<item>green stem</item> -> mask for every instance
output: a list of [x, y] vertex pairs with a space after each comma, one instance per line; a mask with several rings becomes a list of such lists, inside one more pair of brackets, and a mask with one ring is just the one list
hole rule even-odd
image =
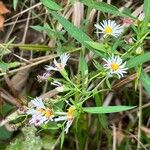
[[138, 114], [139, 118], [138, 127], [138, 139], [137, 150], [141, 149], [140, 148], [141, 132], [142, 120], [142, 86], [140, 82], [139, 87], [139, 110]]
[[149, 33], [148, 33], [144, 35], [140, 40], [135, 43], [136, 44], [132, 46], [127, 52], [122, 55], [122, 57], [124, 57], [131, 52], [134, 47], [138, 46], [138, 44], [143, 42], [143, 41]]

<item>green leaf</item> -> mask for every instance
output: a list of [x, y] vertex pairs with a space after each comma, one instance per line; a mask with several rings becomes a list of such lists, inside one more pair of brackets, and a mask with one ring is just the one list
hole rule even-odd
[[13, 0], [13, 6], [14, 10], [16, 10], [18, 2], [18, 0]]
[[20, 62], [16, 62], [8, 63], [0, 62], [0, 70], [7, 70], [11, 68], [14, 68], [20, 66], [21, 63]]
[[62, 9], [58, 4], [51, 0], [41, 0], [42, 4], [46, 7], [47, 7], [52, 10], [61, 10]]
[[[17, 47], [21, 49], [22, 50], [26, 50], [39, 51], [49, 51], [52, 49], [46, 45], [32, 44], [10, 44], [6, 47], [10, 48], [14, 48]], [[2, 44], [4, 46], [7, 44]]]
[[65, 137], [64, 132], [64, 127], [63, 130], [61, 133], [60, 148], [61, 149], [62, 149], [64, 142]]
[[141, 27], [142, 31], [141, 30], [142, 34], [142, 35], [146, 33], [147, 33], [148, 27], [149, 26], [147, 26], [150, 21], [150, 13], [149, 15], [150, 11], [150, 1], [148, 0], [144, 0], [144, 15], [145, 15], [144, 19], [142, 23], [142, 29]]
[[4, 127], [0, 127], [0, 139], [5, 140], [10, 138], [12, 134], [12, 133], [5, 129], [7, 128]]
[[88, 112], [86, 113], [98, 114], [109, 113], [120, 112], [128, 110], [135, 108], [135, 106], [103, 106], [101, 107], [83, 107], [83, 111]]
[[75, 26], [70, 22], [63, 17], [59, 15], [55, 12], [48, 9], [48, 10], [52, 15], [52, 16], [56, 18], [61, 25], [62, 23], [62, 25], [69, 34], [77, 40], [84, 45], [89, 48], [89, 47], [86, 42], [88, 41], [92, 41], [92, 39], [85, 33], [80, 29]]
[[149, 61], [150, 61], [150, 52], [146, 52], [148, 53], [142, 54], [140, 55], [130, 59], [127, 63], [126, 66], [127, 68], [131, 68], [135, 67], [139, 65], [141, 65], [146, 62]]
[[89, 42], [87, 41], [86, 43], [93, 48], [100, 51], [105, 52], [106, 52], [106, 49], [104, 44], [96, 42]]
[[53, 29], [46, 23], [45, 22], [44, 26], [38, 26], [40, 25], [34, 26], [32, 26], [30, 27], [37, 31], [41, 32], [44, 31], [49, 37], [50, 38], [55, 38], [53, 39], [58, 38], [59, 38], [63, 40], [64, 40], [64, 37], [63, 37], [61, 32], [58, 32]]
[[129, 17], [134, 19], [135, 18], [127, 13], [119, 11], [120, 10], [116, 7], [112, 5], [102, 2], [96, 2], [92, 0], [81, 0], [81, 1], [83, 4], [95, 9], [96, 9], [103, 12], [112, 14], [118, 16], [122, 16]]
[[0, 47], [0, 56], [6, 55], [7, 54], [11, 52], [8, 48], [10, 44], [14, 42], [15, 38], [15, 37], [8, 42], [9, 43], [3, 44], [1, 42]]
[[150, 95], [150, 78], [148, 74], [146, 72], [142, 71], [140, 78], [140, 79], [142, 83], [142, 84], [146, 90], [149, 95]]
[[88, 72], [88, 66], [84, 56], [83, 57], [83, 53], [81, 50], [79, 62], [79, 67], [81, 74], [82, 72], [82, 76], [84, 79], [84, 83], [85, 81], [85, 76], [87, 76]]
[[7, 103], [4, 103], [2, 106], [2, 115], [5, 116], [6, 115], [15, 108], [15, 107]]
[[44, 30], [44, 27], [42, 26], [37, 25], [35, 26], [30, 26], [31, 28], [35, 30], [40, 32]]

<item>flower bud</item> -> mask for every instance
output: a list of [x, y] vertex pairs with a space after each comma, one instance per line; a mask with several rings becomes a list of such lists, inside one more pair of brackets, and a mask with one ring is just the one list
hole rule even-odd
[[143, 51], [142, 47], [138, 47], [136, 50], [136, 54], [138, 54], [138, 55], [142, 53]]

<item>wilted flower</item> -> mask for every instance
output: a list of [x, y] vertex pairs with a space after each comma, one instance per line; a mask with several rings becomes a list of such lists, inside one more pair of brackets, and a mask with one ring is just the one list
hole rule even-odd
[[97, 31], [97, 33], [103, 33], [104, 35], [104, 37], [108, 35], [113, 35], [111, 36], [117, 37], [122, 34], [123, 30], [123, 27], [121, 25], [117, 25], [115, 21], [113, 20], [105, 20], [99, 24], [97, 24], [99, 23], [95, 24], [96, 29], [101, 31]]
[[60, 57], [60, 63], [57, 62], [55, 58], [53, 62], [54, 63], [54, 67], [52, 66], [46, 65], [46, 68], [44, 68], [48, 71], [54, 70], [55, 71], [62, 71], [64, 69], [69, 58], [69, 54], [64, 53], [64, 55], [63, 53]]
[[130, 25], [134, 23], [134, 21], [132, 19], [128, 18], [123, 18], [122, 21], [122, 23], [124, 27], [128, 27]]
[[39, 75], [37, 76], [38, 82], [41, 82], [48, 79], [49, 76], [50, 78], [51, 74], [50, 72], [46, 72], [44, 73], [42, 74], [44, 75]]
[[69, 129], [73, 122], [76, 115], [76, 110], [74, 106], [70, 106], [67, 112], [66, 113], [64, 112], [58, 113], [63, 116], [60, 116], [54, 120], [57, 122], [60, 121], [65, 121], [66, 123], [65, 130], [64, 130], [67, 135]]
[[48, 121], [53, 121], [54, 115], [53, 110], [45, 107], [45, 106], [41, 98], [34, 98], [36, 99], [32, 100], [31, 101], [34, 106], [33, 108], [29, 108], [27, 112], [25, 113], [32, 115], [32, 117], [30, 121], [28, 122], [31, 124], [35, 124], [33, 125], [38, 126], [44, 123], [48, 123]]
[[125, 66], [126, 62], [123, 63], [123, 60], [118, 56], [114, 56], [114, 54], [111, 58], [107, 58], [109, 59], [107, 60], [103, 58], [103, 59], [106, 63], [104, 65], [104, 69], [105, 67], [108, 71], [109, 75], [113, 75], [114, 74], [118, 75], [119, 78], [123, 77], [125, 75], [122, 75], [128, 72], [126, 70], [129, 68], [125, 68]]

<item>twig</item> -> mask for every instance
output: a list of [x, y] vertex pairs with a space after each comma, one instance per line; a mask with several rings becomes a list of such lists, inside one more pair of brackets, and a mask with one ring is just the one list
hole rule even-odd
[[113, 125], [113, 150], [116, 150], [116, 127], [117, 126]]
[[[113, 85], [112, 89], [116, 90], [117, 89], [118, 89], [123, 86], [124, 86], [132, 81], [136, 79], [136, 75], [138, 74], [135, 73], [131, 75], [124, 79], [120, 81], [114, 85]], [[149, 71], [150, 73], [150, 66], [149, 66], [143, 70], [148, 73]]]
[[11, 19], [23, 14], [24, 13], [28, 12], [28, 11], [37, 7], [41, 5], [43, 3], [40, 2], [35, 5], [33, 5], [33, 6], [29, 8], [24, 10], [25, 11], [22, 11], [19, 13], [10, 18], [4, 21], [6, 22], [10, 20], [11, 20]]

